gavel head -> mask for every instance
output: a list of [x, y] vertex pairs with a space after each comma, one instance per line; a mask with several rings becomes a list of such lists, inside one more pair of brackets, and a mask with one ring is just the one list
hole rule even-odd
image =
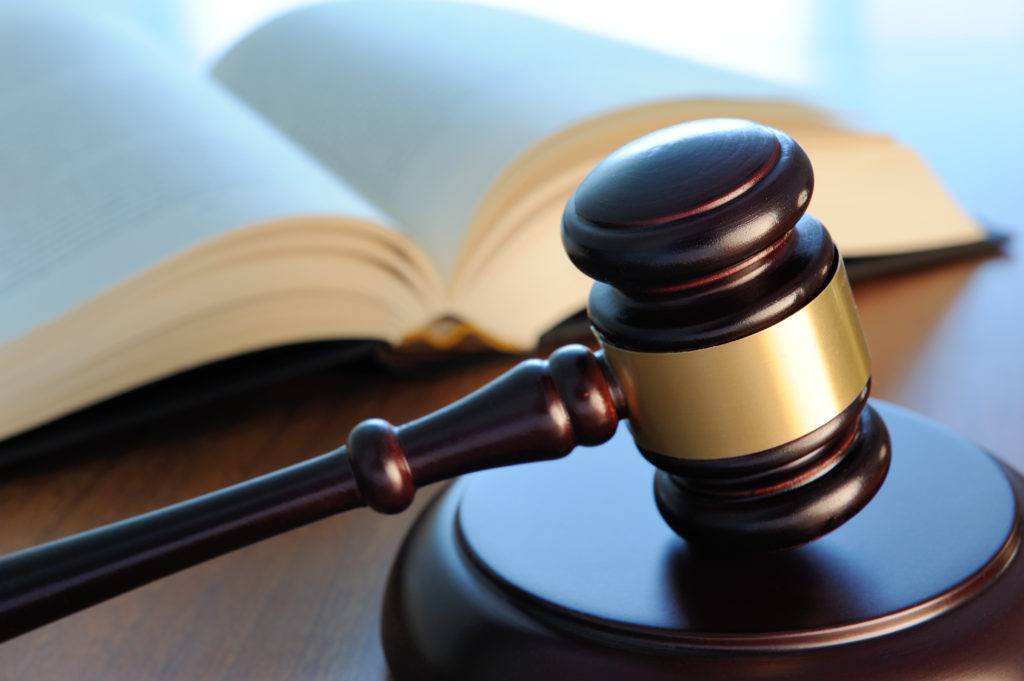
[[625, 392], [631, 428], [641, 453], [659, 469], [654, 481], [657, 504], [668, 525], [692, 543], [730, 550], [766, 550], [802, 544], [830, 531], [859, 511], [878, 490], [888, 471], [890, 446], [884, 424], [867, 403], [870, 380], [869, 358], [842, 261], [826, 229], [805, 211], [814, 185], [811, 165], [804, 151], [785, 133], [749, 122], [725, 119], [686, 123], [648, 135], [613, 153], [586, 177], [566, 207], [562, 237], [571, 260], [596, 281], [589, 300], [589, 314], [608, 364]]

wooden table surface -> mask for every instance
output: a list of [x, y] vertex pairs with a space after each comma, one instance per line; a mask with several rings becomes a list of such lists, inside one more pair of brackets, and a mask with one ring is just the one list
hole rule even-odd
[[[382, 517], [364, 509], [332, 518], [209, 562], [0, 645], [0, 679], [120, 680], [153, 679], [387, 679], [377, 632], [379, 604], [389, 563], [417, 508], [400, 517]], [[351, 366], [288, 381], [218, 406], [175, 415], [145, 429], [93, 441], [85, 451], [42, 470], [21, 471], [0, 484], [0, 551], [12, 551], [210, 491], [333, 448], [360, 419], [376, 415], [399, 423], [447, 403], [509, 367], [513, 360], [497, 360], [426, 375], [398, 376], [373, 366]], [[966, 262], [859, 284], [854, 289], [874, 358], [874, 395], [915, 409], [959, 431], [1024, 469], [1024, 259], [1015, 244], [1006, 256]], [[431, 489], [420, 493], [417, 509], [436, 492]]]

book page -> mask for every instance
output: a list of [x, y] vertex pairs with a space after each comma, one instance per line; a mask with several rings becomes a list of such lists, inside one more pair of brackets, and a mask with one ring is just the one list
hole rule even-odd
[[115, 24], [66, 14], [19, 13], [0, 19], [0, 214], [0, 344], [13, 339], [178, 252], [237, 227], [292, 215], [338, 214], [388, 225], [386, 216], [251, 113], [215, 83], [172, 64], [164, 54]]
[[440, 3], [386, 2], [348, 2], [307, 7], [270, 22], [229, 51], [213, 71], [217, 78], [395, 218], [450, 274], [466, 230], [482, 198], [508, 165], [528, 149], [557, 132], [599, 114], [666, 98], [695, 97], [715, 98], [780, 96], [779, 86], [597, 37], [535, 19], [488, 8]]

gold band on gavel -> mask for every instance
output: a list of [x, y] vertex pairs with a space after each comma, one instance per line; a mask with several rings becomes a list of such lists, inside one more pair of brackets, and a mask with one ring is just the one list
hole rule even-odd
[[689, 459], [718, 459], [750, 454], [782, 445], [825, 425], [858, 397], [870, 379], [870, 359], [844, 267], [841, 262], [831, 281], [812, 301], [782, 321], [744, 338], [711, 347], [672, 353], [637, 352], [616, 347], [601, 339], [606, 358], [625, 392], [633, 434], [639, 446], [666, 456]]

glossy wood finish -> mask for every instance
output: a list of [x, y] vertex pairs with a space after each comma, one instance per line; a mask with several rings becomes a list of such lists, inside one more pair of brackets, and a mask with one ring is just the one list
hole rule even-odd
[[[655, 474], [655, 498], [663, 520], [686, 540], [729, 553], [778, 549], [803, 544], [837, 528], [868, 504], [883, 483], [889, 469], [891, 448], [886, 424], [865, 402], [867, 391], [831, 422], [795, 441], [756, 455], [725, 460], [714, 466], [699, 461], [680, 474], [661, 469]], [[646, 454], [649, 460], [664, 459]]]
[[[801, 146], [784, 131], [737, 119], [712, 119], [681, 123], [639, 138], [609, 155], [590, 172], [567, 202], [562, 225], [563, 243], [572, 262], [595, 280], [587, 309], [596, 333], [611, 355], [613, 347], [649, 353], [698, 350], [752, 336], [803, 310], [837, 277], [845, 277], [833, 239], [819, 221], [804, 213], [813, 194], [812, 164]], [[870, 381], [823, 419], [765, 451], [754, 448], [733, 457], [697, 460], [673, 457], [640, 439], [642, 453], [659, 468], [654, 493], [665, 521], [685, 539], [727, 551], [772, 550], [809, 542], [847, 521], [874, 496], [888, 471], [890, 450], [884, 422], [863, 413]], [[799, 391], [802, 374], [786, 390]], [[731, 411], [724, 402], [715, 405], [719, 412]], [[637, 379], [626, 373], [621, 378], [624, 384]]]
[[801, 147], [786, 133], [732, 118], [683, 123], [642, 137], [613, 153], [590, 172], [569, 201], [563, 217], [563, 241], [570, 258], [578, 268], [598, 281], [591, 290], [588, 311], [596, 329], [606, 341], [619, 347], [646, 352], [679, 352], [723, 343], [766, 329], [808, 303], [827, 285], [839, 263], [832, 239], [815, 218], [804, 214], [812, 195], [813, 179], [810, 161]]
[[[608, 443], [547, 466], [531, 466], [490, 472], [456, 484], [416, 528], [400, 554], [385, 601], [384, 643], [399, 679], [466, 681], [495, 678], [635, 680], [750, 679], [789, 681], [860, 678], [933, 681], [939, 669], [955, 678], [997, 678], [1003, 670], [1024, 668], [1024, 655], [1014, 634], [1024, 629], [1024, 562], [1014, 559], [1020, 545], [1020, 502], [1024, 480], [1014, 472], [1008, 480], [1003, 468], [971, 443], [910, 412], [885, 404], [874, 404], [893, 432], [894, 468], [877, 497], [855, 518], [818, 542], [787, 551], [740, 555], [700, 551], [657, 524], [658, 513], [647, 494], [648, 471], [631, 454], [635, 448], [625, 432]], [[987, 639], [987, 645], [942, 645], [937, 642]], [[528, 489], [534, 501], [526, 508], [517, 502]]]
[[622, 395], [598, 356], [579, 344], [561, 347], [547, 360], [527, 360], [485, 387], [431, 415], [396, 428], [382, 418], [363, 421], [349, 434], [347, 446], [246, 482], [146, 514], [0, 558], [0, 640], [4, 640], [203, 561], [325, 517], [365, 505], [381, 513], [396, 513], [410, 506], [418, 487], [485, 468], [562, 457], [580, 445], [607, 441], [626, 412]]
[[[972, 443], [915, 414], [874, 400], [873, 410], [890, 425], [897, 454], [892, 471], [876, 498], [854, 519], [818, 541], [786, 551], [739, 554], [708, 551], [682, 541], [656, 522], [659, 514], [648, 494], [650, 468], [633, 455], [635, 448], [624, 428], [609, 442], [547, 466], [532, 465], [465, 478], [445, 496], [454, 496], [460, 511], [449, 530], [458, 536], [471, 560], [500, 588], [567, 623], [605, 622], [608, 630], [627, 622], [659, 638], [719, 648], [796, 647], [803, 644], [857, 640], [901, 628], [927, 604], [929, 616], [963, 602], [949, 594], [968, 595], [962, 587], [987, 569], [1002, 570], [1022, 539], [1014, 495], [1001, 467]], [[535, 501], [526, 509], [516, 501], [528, 489]], [[551, 541], [542, 528], [563, 534], [563, 541]], [[732, 635], [749, 638], [730, 641]]]

